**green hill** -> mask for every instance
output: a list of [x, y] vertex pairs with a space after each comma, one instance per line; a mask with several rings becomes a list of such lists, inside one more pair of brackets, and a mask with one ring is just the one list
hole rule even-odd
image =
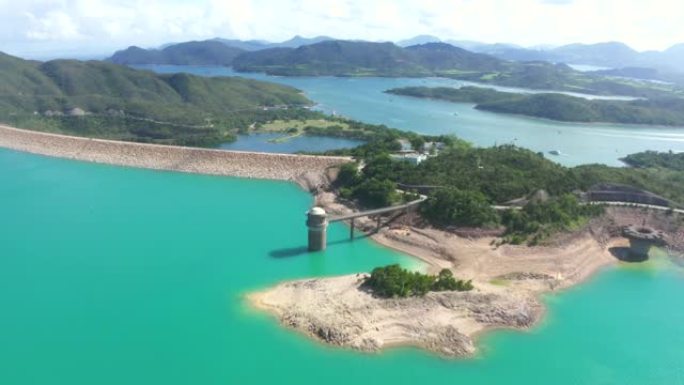
[[244, 53], [234, 59], [233, 66], [239, 72], [262, 72], [273, 75], [290, 76], [359, 76], [416, 77], [437, 76], [454, 78], [476, 82], [533, 89], [565, 91], [603, 95], [620, 95], [640, 97], [663, 97], [680, 91], [675, 86], [660, 84], [645, 84], [636, 80], [611, 78], [594, 74], [586, 74], [575, 70], [564, 64], [556, 64], [545, 62], [509, 62], [488, 55], [475, 53], [444, 43], [429, 43], [402, 48], [391, 43], [377, 43], [358, 41], [326, 41], [296, 48], [276, 48]]
[[427, 75], [431, 73], [417, 63], [411, 53], [391, 43], [354, 42], [350, 41], [326, 41], [318, 43], [294, 48], [277, 48], [245, 53], [236, 58], [232, 64], [237, 71], [262, 72], [275, 75], [295, 76], [299, 75], [322, 76], [326, 75], [337, 76], [392, 76], [415, 75]]
[[488, 55], [474, 53], [445, 43], [440, 43], [434, 42], [418, 45], [410, 46], [404, 49], [413, 56], [413, 60], [428, 70], [437, 72], [454, 69], [473, 71], [499, 71], [504, 70], [508, 67], [505, 62]]
[[242, 49], [229, 46], [219, 41], [198, 41], [175, 44], [160, 50], [154, 49], [148, 50], [133, 46], [125, 50], [119, 51], [106, 60], [114, 63], [127, 65], [140, 64], [160, 64], [183, 65], [219, 65], [230, 66], [235, 57], [246, 51]]
[[482, 71], [501, 70], [505, 67], [502, 61], [486, 55], [477, 54], [443, 43], [430, 43], [403, 48], [390, 43], [379, 43], [356, 41], [326, 41], [293, 49], [277, 48], [245, 53], [236, 58], [232, 64], [237, 71], [262, 72], [275, 75], [295, 76], [300, 75], [319, 76], [323, 75], [338, 76], [428, 76], [435, 75], [442, 71]]
[[298, 90], [290, 87], [240, 78], [208, 78], [182, 74], [159, 75], [151, 72], [136, 70], [110, 63], [95, 61], [84, 62], [68, 60], [57, 60], [44, 63], [24, 60], [0, 53], [0, 121], [27, 128], [89, 136], [164, 143], [187, 144], [209, 144], [229, 140], [236, 129], [245, 128], [250, 124], [306, 114], [300, 107], [311, 104]]
[[450, 88], [444, 87], [430, 88], [426, 87], [405, 87], [386, 91], [394, 94], [417, 97], [438, 99], [463, 103], [475, 103], [477, 109], [495, 112], [516, 114], [562, 121], [575, 122], [602, 122], [634, 124], [684, 126], [684, 99], [678, 98], [657, 98], [645, 100], [622, 101], [608, 100], [592, 100], [555, 93], [525, 94], [502, 92], [494, 90], [475, 87]]

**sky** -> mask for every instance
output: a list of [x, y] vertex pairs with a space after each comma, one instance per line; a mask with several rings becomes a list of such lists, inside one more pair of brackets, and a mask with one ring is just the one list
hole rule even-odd
[[20, 0], [0, 0], [0, 51], [29, 58], [78, 57], [106, 55], [129, 46], [154, 47], [167, 43], [206, 39], [214, 37], [282, 41], [297, 35], [308, 37], [324, 35], [342, 39], [359, 39], [375, 41], [395, 41], [422, 34], [434, 35], [444, 39], [513, 43], [525, 46], [551, 45], [621, 41], [638, 50], [661, 50], [684, 41], [684, 0], [319, 0]]

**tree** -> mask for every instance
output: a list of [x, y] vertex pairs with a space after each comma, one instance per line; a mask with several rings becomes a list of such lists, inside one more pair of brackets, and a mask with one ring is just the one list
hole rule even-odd
[[346, 163], [341, 166], [335, 183], [339, 186], [352, 186], [358, 184], [359, 178], [358, 163], [353, 162], [351, 163]]
[[359, 200], [363, 204], [372, 207], [379, 207], [390, 206], [397, 198], [396, 183], [386, 179], [380, 180], [375, 178], [371, 178], [363, 181], [353, 189], [353, 197]]
[[493, 210], [483, 194], [475, 191], [465, 191], [453, 188], [438, 189], [424, 204], [422, 208], [424, 214], [427, 219], [436, 224], [442, 226], [448, 226], [452, 225], [461, 226], [472, 226], [477, 227], [494, 225], [498, 222], [497, 213]]
[[421, 152], [423, 151], [423, 147], [425, 143], [425, 139], [421, 136], [415, 136], [409, 139], [412, 147], [415, 151]]
[[402, 268], [397, 264], [382, 267], [378, 267], [373, 270], [370, 276], [365, 281], [364, 285], [372, 290], [375, 295], [388, 298], [395, 297], [423, 296], [430, 291], [468, 291], [474, 289], [471, 281], [456, 280], [450, 270], [446, 269], [442, 270], [438, 276], [423, 274], [416, 272], [411, 272]]

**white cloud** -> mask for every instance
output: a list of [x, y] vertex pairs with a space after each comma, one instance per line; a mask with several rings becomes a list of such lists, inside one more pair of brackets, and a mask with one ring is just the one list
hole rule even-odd
[[30, 12], [26, 12], [25, 16], [28, 20], [28, 27], [26, 31], [26, 35], [29, 39], [42, 40], [72, 40], [80, 38], [81, 34], [79, 33], [77, 24], [70, 15], [62, 11], [52, 11], [40, 16], [37, 16]]
[[330, 0], [26, 0], [0, 0], [0, 49], [18, 53], [44, 50], [46, 46], [56, 51], [69, 48], [85, 52], [108, 51], [130, 45], [156, 46], [169, 42], [220, 37], [250, 39], [284, 40], [296, 34], [308, 36], [325, 35], [348, 39], [397, 40], [419, 34], [433, 34], [448, 39], [465, 39], [489, 42], [510, 42], [524, 45], [557, 44], [576, 42], [622, 41], [639, 49], [662, 49], [684, 40], [684, 2], [676, 0], [620, 0], [619, 5], [613, 0]]

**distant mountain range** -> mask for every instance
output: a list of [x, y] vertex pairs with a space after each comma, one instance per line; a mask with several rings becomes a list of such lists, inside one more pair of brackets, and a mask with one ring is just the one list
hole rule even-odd
[[106, 60], [118, 64], [130, 65], [141, 64], [199, 65], [216, 65], [231, 66], [234, 58], [245, 52], [276, 48], [294, 48], [333, 39], [323, 36], [311, 38], [304, 38], [300, 36], [296, 36], [291, 39], [278, 43], [272, 43], [260, 40], [233, 40], [217, 38], [209, 40], [167, 44], [157, 49], [146, 49], [135, 46], [116, 52]]
[[261, 40], [252, 40], [246, 41], [216, 38], [211, 40], [217, 41], [229, 46], [242, 49], [248, 51], [254, 51], [272, 48], [297, 48], [301, 46], [313, 44], [329, 40], [336, 40], [326, 36], [319, 36], [311, 38], [305, 38], [298, 35], [290, 39], [279, 43], [274, 43]]
[[[543, 60], [527, 61], [530, 57], [523, 58], [519, 61], [507, 60], [496, 57], [512, 50], [522, 53], [524, 49], [503, 45], [491, 45], [490, 49], [498, 51], [496, 55], [473, 52], [444, 42], [432, 42], [404, 47], [388, 42], [383, 43], [362, 41], [329, 40], [325, 37], [306, 39], [297, 37], [270, 48], [255, 49], [269, 44], [257, 42], [242, 42], [241, 48], [227, 45], [226, 41], [213, 40], [175, 44], [159, 50], [145, 50], [134, 46], [116, 53], [107, 60], [120, 64], [135, 64], [216, 65], [231, 66], [239, 72], [262, 72], [273, 75], [290, 76], [359, 76], [416, 77], [439, 76], [504, 86], [549, 90], [580, 92], [601, 95], [620, 95], [640, 97], [653, 97], [668, 93], [662, 87], [618, 78], [632, 78], [631, 74], [641, 74], [647, 79], [680, 84], [684, 84], [684, 77], [639, 68], [613, 73], [581, 73], [562, 63], [558, 64]], [[590, 51], [580, 46], [573, 46], [557, 52], [566, 52], [566, 56], [589, 57]], [[609, 52], [616, 57], [626, 55], [628, 51], [621, 49], [608, 50], [604, 47], [603, 52]], [[420, 36], [404, 44], [433, 39], [429, 36]], [[471, 41], [470, 46], [485, 50]], [[310, 45], [304, 43], [321, 40]]]
[[609, 42], [593, 44], [571, 44], [558, 47], [534, 48], [527, 48], [512, 44], [505, 44], [501, 43], [489, 44], [472, 41], [442, 40], [436, 36], [426, 35], [421, 35], [396, 43], [401, 46], [431, 42], [444, 42], [473, 52], [487, 54], [504, 60], [521, 61], [545, 61], [559, 63], [588, 65], [613, 68], [636, 67], [654, 68], [667, 72], [684, 72], [684, 44], [678, 44], [664, 51], [653, 51], [639, 52], [622, 43], [616, 42]]
[[162, 49], [145, 49], [133, 46], [121, 51], [117, 51], [114, 55], [106, 60], [118, 64], [126, 65], [139, 64], [163, 64], [186, 65], [231, 65], [232, 61], [239, 55], [246, 51], [244, 49], [232, 47], [218, 41], [204, 41], [200, 42], [191, 42], [169, 45]]
[[[501, 43], [491, 44], [462, 40], [443, 40], [433, 35], [420, 35], [409, 39], [398, 41], [395, 45], [402, 48], [433, 43], [445, 43], [475, 53], [490, 55], [499, 59], [513, 61], [545, 61], [555, 63], [577, 64], [618, 69], [627, 67], [638, 68], [653, 68], [665, 72], [684, 72], [684, 44], [678, 44], [664, 51], [653, 51], [639, 52], [622, 43], [614, 42], [591, 44], [573, 44], [556, 47], [546, 47], [526, 48], [518, 45]], [[217, 65], [232, 65], [233, 59], [246, 52], [253, 52], [279, 48], [289, 48], [294, 49], [323, 42], [340, 41], [325, 35], [311, 38], [296, 36], [291, 39], [277, 43], [260, 40], [234, 40], [217, 38], [205, 41], [165, 45], [158, 49], [147, 49], [133, 47], [117, 52], [107, 60], [121, 64], [174, 64], [179, 65], [194, 64]], [[370, 42], [356, 41], [358, 43], [375, 44]]]
[[232, 66], [239, 71], [255, 71], [281, 75], [374, 75], [393, 76], [408, 75], [412, 76], [429, 75], [436, 71], [454, 69], [480, 71], [489, 71], [502, 69], [502, 61], [491, 56], [472, 52], [444, 43], [430, 43], [403, 48], [391, 43], [331, 40], [326, 37], [318, 37], [310, 39], [296, 37], [285, 42], [273, 44], [256, 41], [237, 41], [216, 39], [198, 42], [191, 42], [169, 45], [162, 49], [145, 49], [133, 47], [117, 52], [107, 60], [114, 63], [130, 65], [135, 64], [212, 65]]
[[444, 71], [453, 69], [478, 71], [502, 69], [502, 61], [487, 55], [474, 53], [443, 43], [431, 43], [403, 48], [390, 43], [359, 42], [334, 40], [293, 48], [273, 48], [244, 54], [237, 57], [232, 64], [237, 71], [263, 72], [275, 75], [298, 75], [367, 76], [427, 76], [439, 71]]
[[676, 45], [664, 51], [655, 51], [639, 52], [621, 43], [601, 43], [588, 45], [582, 44], [574, 44], [546, 50], [536, 50], [521, 48], [504, 48], [495, 45], [476, 47], [474, 51], [491, 55], [506, 60], [524, 61], [537, 60], [575, 64], [589, 65], [614, 69], [632, 68], [657, 69], [657, 73], [652, 73], [648, 79], [669, 81], [672, 76], [667, 76], [673, 73], [684, 73], [684, 44]]

